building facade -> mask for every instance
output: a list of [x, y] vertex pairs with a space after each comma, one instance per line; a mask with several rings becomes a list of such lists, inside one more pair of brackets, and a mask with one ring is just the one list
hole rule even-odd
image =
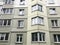
[[58, 0], [0, 0], [0, 45], [60, 45], [60, 1]]

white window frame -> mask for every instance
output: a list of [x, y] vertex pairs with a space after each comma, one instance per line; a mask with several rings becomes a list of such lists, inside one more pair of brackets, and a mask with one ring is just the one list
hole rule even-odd
[[[44, 33], [38, 32], [34, 32], [37, 33], [37, 37], [37, 39], [38, 37], [37, 42], [45, 42], [45, 37], [45, 33]], [[40, 38], [40, 33], [41, 33], [41, 41]], [[34, 36], [34, 40], [36, 37], [36, 36]], [[34, 41], [36, 41], [35, 39]], [[32, 32], [32, 34], [33, 34], [33, 33]], [[44, 41], [43, 39], [44, 38]], [[32, 41], [33, 41], [33, 40], [32, 39]], [[44, 36], [44, 37], [43, 37], [43, 36]]]
[[[0, 33], [0, 41], [6, 41], [6, 35], [9, 33]], [[3, 40], [1, 40], [1, 37], [3, 37]], [[9, 35], [8, 34], [8, 36], [9, 36]]]
[[42, 13], [42, 5], [36, 4], [32, 6], [32, 11], [41, 11]]
[[20, 5], [25, 5], [25, 0], [22, 0], [22, 3], [21, 0], [20, 1]]
[[[60, 42], [58, 38], [58, 36], [59, 34], [53, 34], [56, 35], [56, 40], [57, 40], [56, 42]], [[54, 41], [55, 42], [55, 41]]]
[[5, 4], [14, 4], [14, 0], [4, 0]]
[[50, 4], [54, 4], [55, 3], [54, 0], [48, 0], [49, 5]]
[[51, 20], [52, 26], [53, 27], [58, 27], [58, 20]]
[[56, 9], [54, 8], [50, 8], [49, 10], [49, 14], [56, 14]]
[[3, 14], [12, 14], [13, 10], [13, 8], [3, 8], [2, 10]]
[[33, 19], [32, 17], [31, 23], [32, 21], [32, 25], [38, 24], [42, 24], [43, 25], [44, 24], [44, 20], [43, 17], [34, 17]]
[[20, 9], [19, 12], [19, 16], [24, 16], [24, 9]]
[[[23, 40], [23, 34], [17, 34], [17, 37], [18, 39], [16, 39], [16, 41], [17, 43], [22, 43]], [[19, 40], [22, 40], [22, 41]], [[22, 38], [22, 39], [21, 39]], [[18, 40], [18, 41], [17, 41]]]
[[18, 23], [18, 27], [23, 28], [24, 26], [24, 20], [19, 20]]
[[[1, 22], [0, 22], [0, 26], [11, 26], [7, 24], [10, 22], [11, 25], [11, 19], [0, 19]], [[7, 22], [6, 22], [6, 25], [4, 25], [5, 20], [6, 20]], [[8, 21], [9, 21], [9, 22]]]

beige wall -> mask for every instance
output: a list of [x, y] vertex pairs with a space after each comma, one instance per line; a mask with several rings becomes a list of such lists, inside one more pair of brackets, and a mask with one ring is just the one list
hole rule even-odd
[[[48, 23], [49, 27], [48, 25], [49, 28], [50, 40], [51, 43], [49, 44], [54, 45], [60, 45], [60, 43], [54, 43], [54, 39], [53, 34], [60, 34], [60, 10], [59, 12], [60, 8], [59, 6], [48, 6], [46, 7], [47, 9], [48, 21]], [[52, 28], [51, 20], [58, 20], [58, 24], [59, 26], [55, 28], [53, 26]], [[51, 15], [50, 13], [49, 15], [49, 8], [55, 8], [56, 10], [56, 14]]]
[[[18, 32], [20, 31], [14, 31], [16, 32], [11, 32], [11, 38], [10, 45], [26, 45], [27, 41], [26, 43], [27, 37], [27, 36], [26, 32], [20, 32], [22, 31]], [[16, 35], [19, 34], [23, 34], [23, 40], [22, 41], [24, 42], [20, 43], [17, 43], [16, 40]]]
[[[43, 0], [42, 1], [39, 1], [39, 0], [34, 0], [34, 1], [30, 0], [28, 1], [26, 0], [28, 3], [27, 6], [24, 7], [20, 5], [21, 7], [18, 6], [18, 5], [16, 5], [17, 7], [15, 7], [15, 4], [14, 5], [6, 5], [4, 3], [3, 8], [13, 8], [13, 13], [12, 14], [0, 14], [0, 19], [11, 19], [11, 26], [7, 27], [4, 26], [3, 27], [0, 27], [0, 33], [9, 33], [9, 40], [8, 41], [0, 41], [0, 45], [60, 45], [60, 44], [55, 44], [53, 39], [53, 34], [56, 34], [57, 33], [57, 34], [60, 34], [59, 30], [60, 31], [60, 28], [52, 28], [50, 20], [51, 21], [51, 19], [58, 19], [59, 20], [59, 23], [60, 23], [60, 7], [57, 7], [55, 6], [55, 7], [52, 7], [52, 6], [49, 7], [48, 6], [46, 7], [45, 1]], [[32, 42], [32, 40], [31, 40], [31, 33], [33, 33], [33, 32], [44, 32], [45, 33], [45, 42]], [[44, 18], [44, 24], [43, 25], [32, 25], [31, 20], [33, 17], [39, 16]], [[43, 11], [41, 12], [40, 11], [34, 11], [33, 13], [31, 9], [31, 6], [36, 4], [41, 4], [43, 6]], [[17, 34], [23, 34], [23, 43], [16, 43], [16, 36]], [[49, 14], [49, 8], [51, 8], [52, 7], [52, 8], [56, 8], [56, 15], [51, 15]], [[23, 28], [18, 28], [18, 20], [24, 20], [24, 27]], [[26, 14], [24, 16], [19, 16], [19, 9], [25, 9], [25, 12], [24, 13]], [[60, 26], [60, 24], [59, 25]], [[15, 0], [16, 1], [16, 0]], [[15, 3], [16, 3], [16, 2]], [[18, 4], [18, 3], [17, 3]]]

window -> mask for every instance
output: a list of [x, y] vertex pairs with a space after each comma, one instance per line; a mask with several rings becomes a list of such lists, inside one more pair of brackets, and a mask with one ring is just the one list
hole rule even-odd
[[57, 27], [58, 25], [58, 21], [56, 20], [51, 20], [52, 25], [53, 27]]
[[32, 33], [32, 41], [45, 41], [45, 33], [41, 32], [34, 32], [36, 33]]
[[17, 34], [17, 43], [21, 43], [22, 41], [22, 39], [23, 35], [21, 34]]
[[24, 20], [19, 20], [18, 23], [18, 27], [24, 27]]
[[60, 34], [54, 34], [54, 42], [60, 42]]
[[0, 6], [0, 15], [2, 12], [2, 8], [3, 8], [1, 4]]
[[42, 12], [42, 5], [37, 4], [32, 6], [32, 11], [36, 11], [37, 10]]
[[19, 11], [19, 15], [23, 16], [24, 14], [24, 9], [20, 9]]
[[32, 25], [39, 24], [44, 24], [43, 17], [37, 17], [39, 16], [32, 18]]
[[50, 8], [49, 11], [50, 14], [56, 14], [56, 9], [54, 8]]
[[0, 19], [0, 26], [9, 26], [11, 23], [11, 19], [3, 19], [5, 20]]
[[13, 9], [11, 8], [3, 8], [2, 10], [3, 14], [12, 14]]
[[25, 5], [25, 0], [20, 0], [20, 5]]
[[14, 0], [2, 0], [6, 3], [4, 4], [13, 4], [14, 2]]
[[7, 40], [8, 40], [8, 38], [9, 34], [7, 33], [0, 33], [0, 40], [4, 40], [2, 41]]
[[54, 0], [48, 0], [49, 4], [54, 4]]

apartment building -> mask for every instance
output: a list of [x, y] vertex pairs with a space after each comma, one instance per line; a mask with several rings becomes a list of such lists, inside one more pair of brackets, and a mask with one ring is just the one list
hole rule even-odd
[[58, 0], [0, 0], [0, 45], [60, 45], [60, 1]]

